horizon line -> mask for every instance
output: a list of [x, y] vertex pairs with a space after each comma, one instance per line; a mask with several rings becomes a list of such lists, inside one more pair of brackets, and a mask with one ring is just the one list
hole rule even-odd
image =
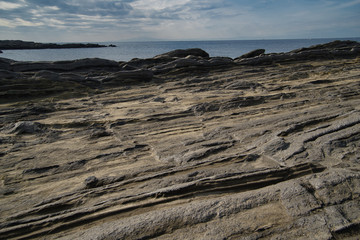
[[174, 40], [158, 39], [138, 40], [140, 39], [126, 40], [119, 40], [97, 41], [92, 41], [86, 42], [82, 41], [50, 42], [42, 42], [32, 40], [10, 39], [0, 39], [0, 41], [27, 41], [39, 43], [102, 43], [123, 42], [125, 43], [130, 42], [138, 43], [147, 42], [207, 42], [228, 41], [261, 41], [282, 40], [306, 40], [327, 39], [340, 39], [338, 40], [347, 39], [360, 39], [360, 36], [356, 37], [323, 37], [301, 38], [269, 38], [247, 39], [218, 39], [186, 40], [187, 39], [179, 40]]

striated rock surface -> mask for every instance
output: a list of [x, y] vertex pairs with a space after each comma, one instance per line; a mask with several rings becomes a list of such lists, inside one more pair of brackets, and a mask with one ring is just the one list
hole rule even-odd
[[59, 66], [65, 63], [54, 62], [39, 68], [15, 69], [16, 65], [27, 66], [23, 63], [0, 58], [0, 197], [0, 239], [358, 239], [360, 234], [360, 63], [359, 42], [334, 42], [281, 54], [267, 54], [234, 60], [189, 54], [133, 60], [125, 63], [76, 67], [78, 63], [69, 63], [66, 68], [49, 69], [45, 66]]

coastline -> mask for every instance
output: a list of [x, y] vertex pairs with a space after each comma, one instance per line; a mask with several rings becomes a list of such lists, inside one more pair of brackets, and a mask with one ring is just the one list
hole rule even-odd
[[[67, 43], [63, 44], [49, 43], [39, 43], [30, 41], [14, 40], [0, 40], [0, 50], [14, 50], [35, 49], [54, 49], [75, 48], [98, 48], [107, 47], [106, 45], [102, 45], [93, 43]], [[111, 47], [114, 46], [113, 44]]]
[[96, 44], [107, 45], [116, 45], [116, 47], [98, 48], [49, 49], [12, 50], [4, 50], [1, 56], [7, 58], [19, 61], [65, 61], [86, 58], [100, 58], [118, 61], [129, 61], [134, 58], [151, 58], [154, 56], [177, 49], [199, 48], [205, 50], [212, 57], [218, 56], [235, 58], [252, 50], [262, 48], [266, 49], [266, 53], [278, 53], [292, 51], [292, 50], [313, 45], [322, 44], [337, 40], [351, 40], [360, 41], [360, 38], [352, 39], [316, 39], [260, 40], [244, 40], [210, 41], [164, 41], [142, 42], [101, 42]]
[[211, 57], [209, 53], [199, 48], [174, 50], [148, 58], [117, 61], [95, 58], [61, 61], [29, 62], [0, 58], [0, 142], [1, 195], [0, 238], [9, 239], [25, 238], [90, 239], [198, 239], [205, 238], [228, 239], [248, 238], [327, 239], [359, 236], [360, 170], [359, 158], [360, 134], [360, 43], [352, 41], [337, 41], [282, 53], [266, 53], [262, 48], [234, 58], [224, 57]]

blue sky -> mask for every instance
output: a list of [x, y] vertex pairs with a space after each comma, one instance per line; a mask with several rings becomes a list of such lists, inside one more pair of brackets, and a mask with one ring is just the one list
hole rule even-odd
[[236, 40], [249, 39], [327, 38], [360, 37], [360, 0], [197, 0], [68, 0], [16, 0], [8, 1], [0, 0], [0, 39], [19, 39], [46, 42], [84, 42], [148, 40], [215, 40], [232, 39]]

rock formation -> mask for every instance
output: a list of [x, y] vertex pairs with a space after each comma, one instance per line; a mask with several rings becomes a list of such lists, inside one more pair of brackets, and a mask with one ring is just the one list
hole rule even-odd
[[239, 57], [239, 59], [246, 58], [251, 58], [256, 57], [260, 55], [265, 53], [265, 49], [255, 49], [257, 50], [250, 51], [250, 52], [243, 55]]
[[29, 63], [0, 58], [0, 178], [0, 239], [357, 239], [360, 235], [360, 60], [359, 43], [341, 41], [279, 54], [263, 54], [246, 58], [214, 58], [193, 50], [176, 51], [147, 59], [134, 59], [125, 63], [94, 59], [65, 62]]

